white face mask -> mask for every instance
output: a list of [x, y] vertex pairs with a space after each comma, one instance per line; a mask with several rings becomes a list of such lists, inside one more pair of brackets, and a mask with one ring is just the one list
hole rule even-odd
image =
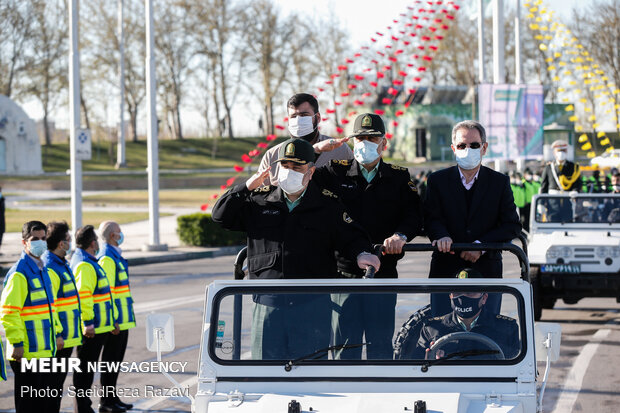
[[364, 141], [359, 141], [354, 144], [354, 156], [357, 161], [361, 164], [369, 164], [375, 161], [380, 155], [378, 152], [378, 144], [372, 142], [367, 140], [362, 140]]
[[313, 120], [314, 116], [297, 116], [289, 119], [288, 125], [288, 129], [290, 133], [293, 137], [299, 138], [304, 137], [313, 133], [315, 129], [313, 124]]
[[620, 185], [613, 185], [613, 191], [616, 192], [620, 192]]
[[455, 152], [457, 164], [464, 170], [470, 170], [476, 168], [481, 162], [481, 148], [474, 149], [467, 147], [461, 150], [457, 149]]
[[565, 161], [567, 157], [567, 153], [564, 151], [558, 151], [556, 152], [555, 153], [555, 157], [557, 161], [561, 162]]
[[299, 192], [303, 190], [304, 186], [303, 181], [305, 174], [293, 170], [281, 167], [279, 168], [278, 179], [279, 185], [285, 193], [290, 194], [294, 194]]

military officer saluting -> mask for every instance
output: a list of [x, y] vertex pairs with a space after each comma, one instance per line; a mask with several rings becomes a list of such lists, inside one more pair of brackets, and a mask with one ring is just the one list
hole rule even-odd
[[[306, 140], [296, 138], [288, 140], [280, 147], [277, 161], [280, 165], [278, 176], [279, 187], [270, 186], [260, 187], [269, 172], [269, 168], [258, 172], [243, 184], [235, 186], [218, 200], [212, 211], [213, 220], [228, 229], [248, 232], [248, 269], [250, 278], [268, 279], [279, 278], [334, 278], [339, 277], [334, 252], [346, 257], [363, 269], [369, 266], [379, 269], [380, 263], [378, 258], [370, 253], [372, 247], [367, 234], [348, 214], [336, 195], [328, 190], [322, 190], [312, 182], [315, 156], [313, 147]], [[327, 346], [329, 342], [329, 326], [331, 314], [331, 304], [328, 296], [317, 297], [298, 295], [294, 311], [281, 312], [277, 309], [284, 304], [278, 297], [264, 294], [255, 297], [256, 306], [253, 315], [253, 358], [258, 359], [285, 359], [306, 354]], [[273, 339], [287, 334], [287, 340]], [[293, 301], [286, 300], [288, 305]]]
[[[378, 278], [394, 278], [398, 277], [397, 262], [403, 257], [402, 246], [419, 233], [422, 225], [422, 215], [419, 195], [407, 169], [384, 162], [381, 157], [387, 146], [384, 123], [379, 115], [367, 113], [358, 116], [354, 123], [354, 160], [333, 160], [327, 165], [318, 169], [313, 180], [320, 186], [337, 194], [354, 220], [361, 224], [369, 234], [373, 244], [383, 244], [384, 252], [381, 258], [381, 270], [374, 276]], [[391, 345], [394, 323], [395, 294], [340, 294], [332, 296], [336, 308], [333, 321], [335, 343], [348, 342], [361, 343], [364, 332], [369, 343], [366, 349], [368, 359], [391, 359], [393, 351]], [[338, 269], [345, 277], [360, 278], [363, 274], [355, 262], [342, 255], [338, 255]], [[340, 358], [361, 358], [361, 347], [342, 351]], [[367, 316], [359, 317], [362, 312]]]
[[567, 142], [563, 140], [555, 140], [552, 145], [555, 161], [546, 165], [542, 173], [541, 188], [541, 193], [557, 193], [575, 191], [580, 191], [582, 187], [581, 176], [579, 165], [567, 160], [567, 151], [569, 146]]

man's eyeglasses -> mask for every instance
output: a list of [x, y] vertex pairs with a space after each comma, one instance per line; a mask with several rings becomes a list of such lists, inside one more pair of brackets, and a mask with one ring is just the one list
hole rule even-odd
[[[469, 146], [472, 149], [477, 149], [481, 147], [482, 143], [478, 142], [472, 142], [474, 143], [470, 143]], [[466, 147], [467, 149], [468, 144], [464, 143], [461, 143], [455, 146], [459, 150], [464, 150]]]

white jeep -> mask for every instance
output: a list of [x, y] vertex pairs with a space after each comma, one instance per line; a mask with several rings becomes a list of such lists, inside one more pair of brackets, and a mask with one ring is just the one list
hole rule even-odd
[[[202, 327], [197, 393], [192, 400], [192, 413], [241, 412], [285, 413], [330, 412], [388, 413], [392, 412], [517, 413], [542, 411], [542, 399], [550, 363], [558, 358], [560, 345], [560, 326], [552, 323], [534, 323], [531, 286], [528, 281], [529, 266], [522, 250], [511, 244], [454, 244], [453, 250], [494, 249], [509, 250], [519, 256], [522, 278], [498, 279], [443, 279], [409, 278], [404, 274], [398, 279], [219, 280], [209, 285], [206, 292], [204, 323]], [[375, 343], [361, 337], [351, 337], [335, 344], [332, 323], [340, 317], [344, 318], [343, 307], [336, 304], [343, 293], [369, 299], [365, 310], [373, 312], [372, 303], [386, 297], [394, 299], [394, 323], [387, 338], [391, 355], [373, 356], [381, 338], [375, 338]], [[419, 345], [422, 329], [426, 331], [440, 319], [429, 316], [431, 294], [446, 294], [480, 296], [501, 294], [501, 314], [482, 312], [468, 331], [462, 330], [444, 335], [433, 343], [428, 351]], [[172, 350], [171, 318], [161, 315], [153, 315], [148, 318], [147, 345], [161, 357], [161, 350]], [[280, 320], [278, 324], [267, 326], [262, 320], [264, 296], [280, 304], [270, 309], [273, 319]], [[347, 313], [347, 323], [361, 322], [365, 311]], [[406, 251], [431, 251], [430, 245], [407, 244]], [[501, 330], [507, 324], [515, 331], [512, 341], [507, 341]], [[499, 330], [489, 336], [473, 332], [479, 326]], [[547, 362], [544, 378], [540, 380], [536, 360]], [[328, 302], [330, 319], [317, 322], [326, 308], [316, 304]], [[325, 342], [321, 347], [313, 347], [318, 337]], [[312, 311], [298, 311], [300, 304]]]
[[534, 196], [532, 202], [528, 254], [531, 267], [531, 277], [534, 290], [535, 308], [535, 319], [539, 320], [543, 308], [552, 308], [558, 298], [562, 298], [566, 304], [573, 304], [586, 297], [614, 297], [620, 303], [620, 194], [582, 194], [574, 192], [562, 194], [542, 194]]

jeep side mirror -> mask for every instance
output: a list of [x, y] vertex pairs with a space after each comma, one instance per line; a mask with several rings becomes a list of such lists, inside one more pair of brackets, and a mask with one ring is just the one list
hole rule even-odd
[[156, 352], [160, 354], [163, 351], [171, 351], [175, 349], [174, 332], [174, 320], [172, 315], [167, 313], [155, 313], [147, 315], [146, 321], [146, 339], [147, 349], [152, 352]]
[[561, 336], [561, 326], [557, 323], [537, 322], [535, 325], [535, 337], [536, 355], [537, 361], [541, 361], [543, 362], [547, 361], [547, 356], [549, 357], [549, 361], [553, 362], [559, 359]]

